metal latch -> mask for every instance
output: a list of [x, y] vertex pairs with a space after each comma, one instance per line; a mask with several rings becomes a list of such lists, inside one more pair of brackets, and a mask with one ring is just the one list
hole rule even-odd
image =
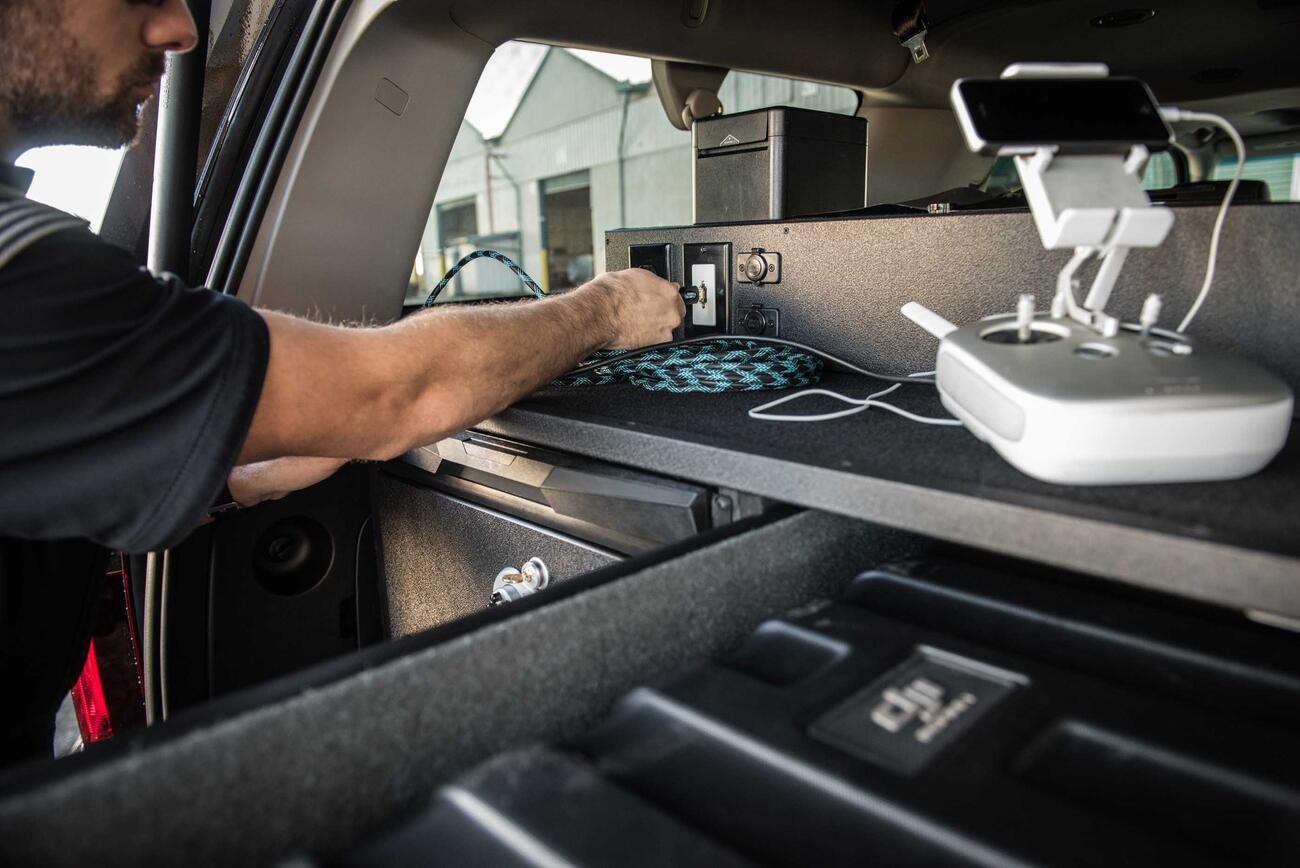
[[488, 605], [493, 606], [523, 598], [543, 589], [549, 584], [549, 569], [540, 558], [534, 557], [525, 562], [521, 568], [506, 567], [496, 575]]
[[930, 57], [925, 40], [930, 26], [924, 0], [898, 0], [893, 7], [892, 22], [894, 34], [911, 55], [914, 63], [921, 63]]
[[904, 40], [903, 44], [911, 53], [914, 63], [921, 63], [930, 57], [925, 41], [928, 30], [921, 30], [913, 36]]

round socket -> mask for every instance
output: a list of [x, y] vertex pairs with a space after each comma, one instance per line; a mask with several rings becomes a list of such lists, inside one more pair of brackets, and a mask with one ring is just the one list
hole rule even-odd
[[1042, 344], [1060, 340], [1069, 334], [1068, 330], [1061, 326], [1052, 323], [1036, 321], [1030, 324], [1028, 339], [1021, 340], [1017, 323], [1004, 321], [982, 332], [981, 338], [992, 343], [1014, 345]]
[[763, 335], [766, 331], [768, 327], [768, 322], [766, 314], [760, 309], [748, 309], [743, 315], [741, 319], [741, 327], [746, 333], [754, 335]]
[[333, 538], [320, 522], [305, 516], [295, 516], [279, 520], [265, 529], [258, 538], [253, 548], [253, 572], [259, 583], [272, 594], [290, 596], [304, 593], [317, 585], [329, 571], [334, 557]]

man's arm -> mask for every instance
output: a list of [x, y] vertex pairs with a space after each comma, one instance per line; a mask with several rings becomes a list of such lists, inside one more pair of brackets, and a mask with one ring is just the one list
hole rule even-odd
[[559, 376], [595, 350], [607, 347], [636, 347], [668, 340], [685, 313], [676, 285], [639, 268], [605, 275], [568, 294], [535, 302], [433, 310], [378, 329], [339, 328], [264, 311], [270, 334], [270, 358], [261, 396], [238, 463], [245, 464], [286, 456], [388, 459], [466, 428], [499, 411]]

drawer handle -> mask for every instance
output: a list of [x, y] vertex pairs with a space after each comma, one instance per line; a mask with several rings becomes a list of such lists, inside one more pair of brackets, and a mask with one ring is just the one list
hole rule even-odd
[[506, 567], [496, 575], [488, 605], [495, 606], [523, 598], [543, 589], [549, 584], [549, 569], [540, 558], [534, 557], [525, 562], [521, 568]]

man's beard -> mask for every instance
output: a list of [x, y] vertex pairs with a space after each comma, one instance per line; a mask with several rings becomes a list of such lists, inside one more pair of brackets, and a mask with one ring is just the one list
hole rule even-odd
[[0, 108], [13, 134], [21, 138], [26, 146], [69, 144], [114, 148], [134, 143], [140, 129], [141, 86], [154, 84], [162, 74], [164, 59], [160, 54], [145, 55], [137, 66], [121, 76], [107, 97], [97, 92], [95, 69], [90, 53], [70, 44], [59, 25], [60, 3], [46, 1], [0, 0]]

